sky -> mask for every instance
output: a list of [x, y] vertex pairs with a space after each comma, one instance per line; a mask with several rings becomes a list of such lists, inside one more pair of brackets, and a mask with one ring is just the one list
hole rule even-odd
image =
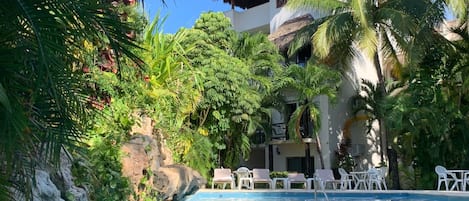
[[181, 27], [191, 28], [194, 24], [196, 19], [198, 19], [201, 13], [211, 11], [219, 11], [223, 12], [231, 9], [231, 6], [229, 4], [223, 3], [223, 0], [165, 0], [167, 6], [164, 6], [161, 0], [144, 0], [144, 8], [145, 12], [149, 15], [151, 21], [159, 10], [161, 17], [167, 16], [167, 18], [163, 25], [163, 33], [175, 33]]
[[[211, 11], [219, 11], [223, 12], [231, 9], [231, 7], [228, 3], [223, 3], [223, 0], [165, 0], [166, 5], [162, 4], [162, 0], [144, 0], [144, 10], [149, 17], [151, 22], [155, 15], [159, 11], [161, 17], [168, 16], [162, 27], [164, 33], [175, 33], [181, 27], [191, 28], [194, 24], [196, 19], [198, 19], [201, 13]], [[454, 18], [451, 13], [447, 9], [446, 15], [449, 20]]]

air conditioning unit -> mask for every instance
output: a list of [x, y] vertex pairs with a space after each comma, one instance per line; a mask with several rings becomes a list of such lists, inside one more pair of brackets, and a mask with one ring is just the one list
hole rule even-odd
[[363, 144], [351, 144], [350, 148], [349, 149], [349, 153], [353, 156], [360, 156], [364, 154], [365, 152], [365, 145]]
[[283, 123], [279, 123], [277, 124], [273, 124], [272, 127], [272, 138], [282, 138], [286, 137], [286, 125]]

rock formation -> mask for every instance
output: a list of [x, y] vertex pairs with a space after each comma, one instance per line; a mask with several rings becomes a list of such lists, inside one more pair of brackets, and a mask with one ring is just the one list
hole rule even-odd
[[123, 154], [122, 159], [122, 170], [123, 176], [128, 177], [130, 181], [136, 196], [129, 199], [132, 200], [142, 200], [144, 197], [140, 195], [158, 194], [161, 199], [166, 200], [180, 200], [185, 196], [205, 186], [206, 182], [202, 176], [197, 172], [188, 167], [181, 165], [173, 164], [171, 153], [164, 145], [162, 137], [160, 133], [154, 131], [151, 119], [147, 117], [141, 117], [140, 125], [132, 127], [132, 138], [122, 146], [121, 150]]

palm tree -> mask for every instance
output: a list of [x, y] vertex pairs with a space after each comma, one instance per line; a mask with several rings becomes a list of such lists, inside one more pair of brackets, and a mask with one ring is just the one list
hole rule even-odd
[[[386, 78], [384, 72], [392, 72], [386, 77], [398, 79], [403, 65], [402, 58], [409, 58], [409, 44], [414, 45], [419, 45], [416, 43], [412, 43], [417, 33], [421, 34], [430, 33], [421, 30], [430, 30], [436, 22], [441, 22], [443, 18], [442, 5], [446, 5], [444, 1], [437, 1], [434, 3], [428, 1], [378, 0], [354, 0], [346, 1], [330, 0], [326, 1], [314, 0], [309, 1], [299, 0], [290, 0], [287, 5], [294, 8], [304, 7], [326, 11], [332, 13], [321, 20], [317, 28], [312, 37], [312, 42], [315, 54], [321, 59], [329, 64], [347, 64], [349, 60], [356, 55], [354, 48], [356, 47], [373, 61], [377, 74], [379, 91], [386, 96], [388, 93], [385, 87]], [[382, 119], [377, 119], [380, 126], [380, 138], [386, 139], [386, 128]], [[393, 175], [394, 188], [399, 188], [398, 183], [398, 174], [397, 169], [389, 168]], [[397, 159], [394, 158], [390, 163], [397, 163]], [[381, 145], [381, 151], [388, 145]], [[298, 49], [298, 46], [292, 49]]]
[[108, 41], [116, 56], [127, 55], [136, 61], [139, 60], [125, 48], [136, 45], [125, 35], [126, 25], [120, 22], [119, 17], [110, 5], [100, 3], [92, 0], [86, 1], [53, 0], [47, 1], [22, 0], [18, 1], [8, 0], [1, 3], [0, 7], [1, 27], [0, 36], [1, 40], [0, 51], [0, 112], [1, 116], [0, 137], [0, 160], [2, 164], [0, 171], [0, 200], [15, 199], [10, 194], [11, 188], [22, 191], [28, 197], [31, 179], [34, 175], [34, 167], [39, 163], [46, 161], [57, 162], [62, 148], [81, 146], [81, 141], [86, 135], [82, 132], [89, 110], [86, 109], [87, 93], [84, 89], [84, 82], [80, 78], [82, 64], [80, 60], [84, 51], [84, 41], [91, 41], [102, 36]]
[[[288, 67], [289, 77], [292, 78], [291, 82], [286, 86], [298, 92], [299, 107], [294, 111], [288, 123], [288, 132], [295, 139], [300, 139], [304, 137], [314, 137], [316, 138], [318, 153], [321, 153], [320, 144], [318, 133], [320, 126], [320, 111], [317, 105], [313, 101], [314, 98], [320, 95], [326, 95], [329, 99], [334, 100], [336, 96], [338, 87], [341, 79], [339, 73], [330, 70], [325, 67], [321, 67], [309, 62], [305, 67], [294, 65]], [[303, 135], [300, 127], [302, 120], [306, 122], [305, 126], [313, 122], [313, 129], [305, 128]], [[324, 168], [323, 156], [320, 154], [321, 167]], [[309, 134], [310, 130], [314, 130], [312, 134]]]

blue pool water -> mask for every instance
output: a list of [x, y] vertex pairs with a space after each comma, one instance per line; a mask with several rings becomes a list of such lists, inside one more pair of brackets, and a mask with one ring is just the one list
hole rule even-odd
[[[216, 201], [220, 200], [225, 201], [300, 201], [315, 201], [314, 192], [272, 192], [267, 191], [263, 192], [225, 192], [198, 192], [190, 197], [185, 201]], [[374, 192], [366, 193], [343, 193], [329, 192], [327, 195], [330, 201], [469, 201], [469, 196], [457, 196], [441, 195], [432, 195], [420, 193], [372, 193]], [[326, 201], [325, 196], [321, 193], [317, 193], [317, 201]]]

